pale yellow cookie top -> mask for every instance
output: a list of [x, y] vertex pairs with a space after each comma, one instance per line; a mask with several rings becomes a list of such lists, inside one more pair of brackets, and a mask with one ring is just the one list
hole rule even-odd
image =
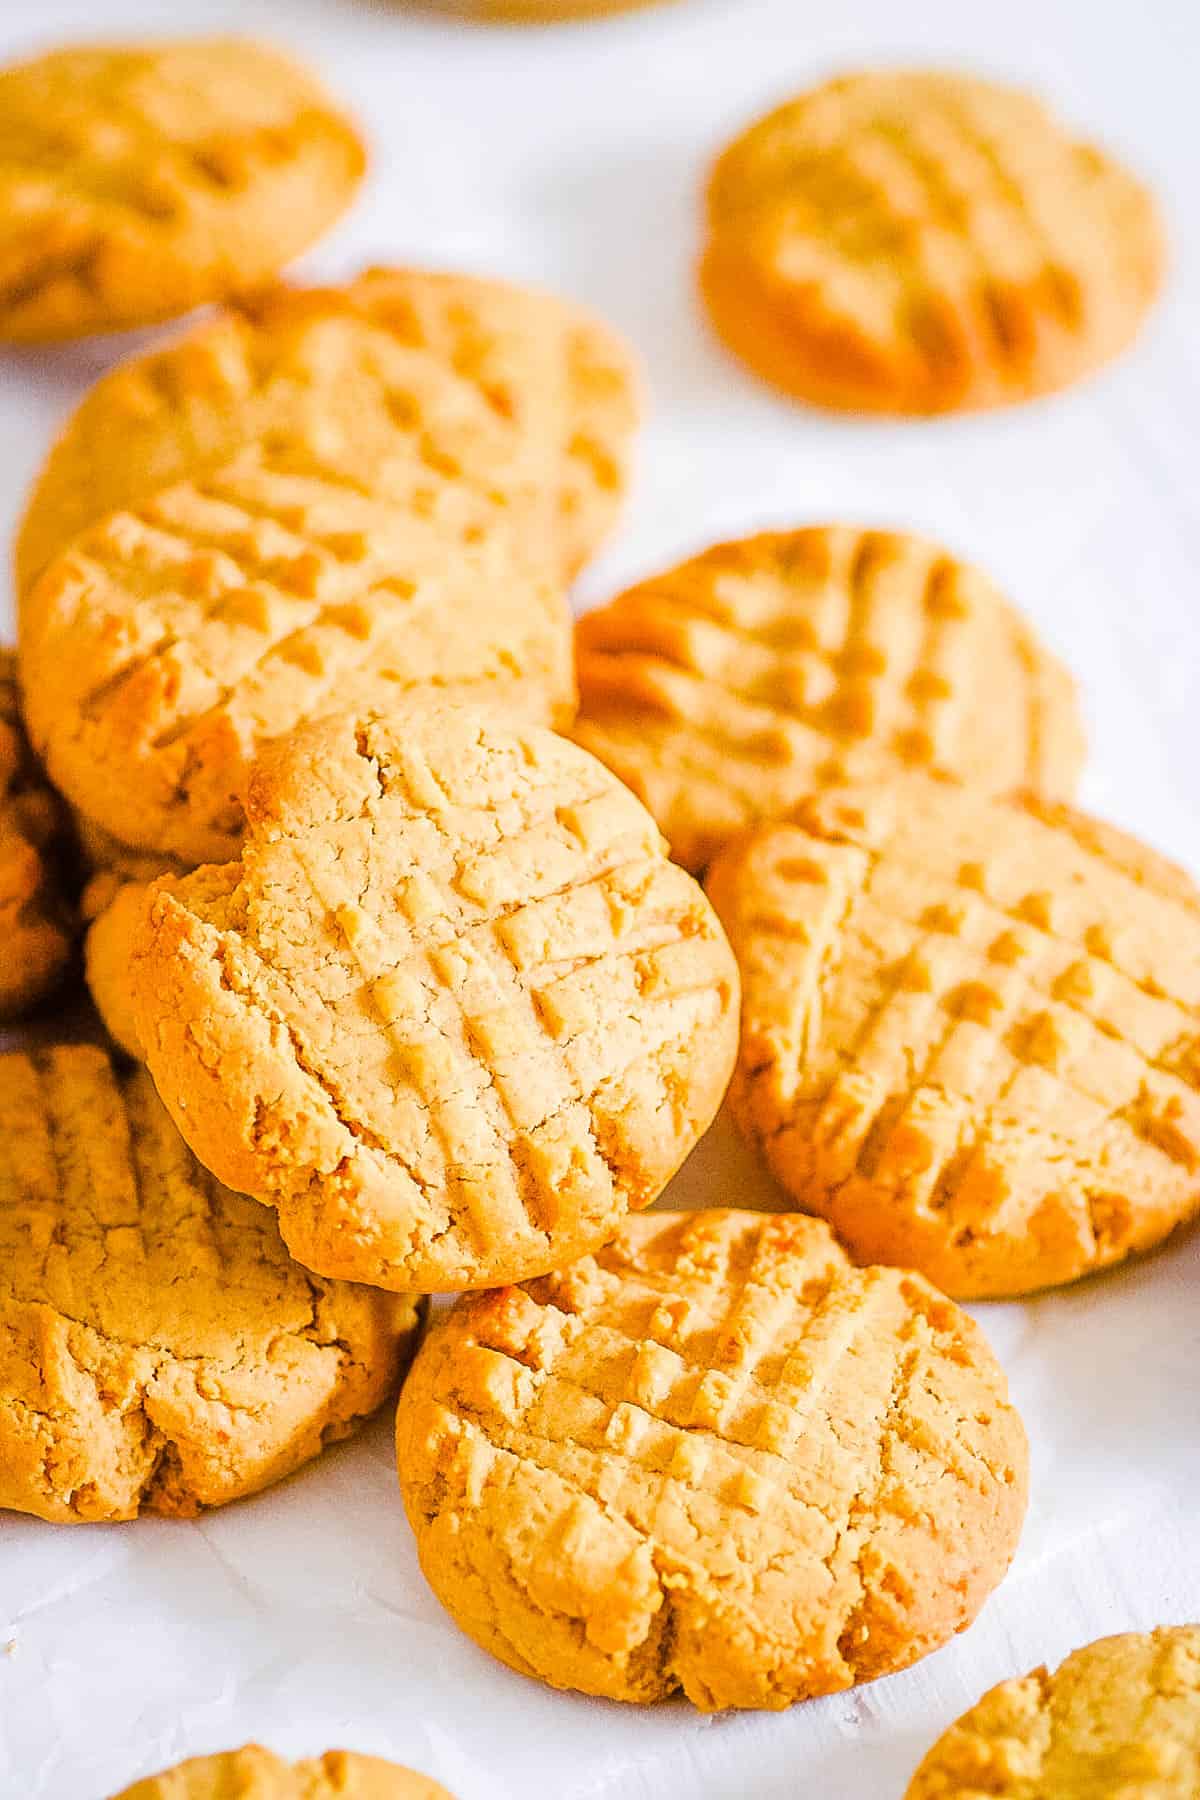
[[400, 1402], [396, 1432], [400, 1481], [426, 1578], [462, 1628], [504, 1662], [555, 1686], [648, 1703], [682, 1691], [698, 1708], [778, 1708], [907, 1666], [969, 1624], [1011, 1560], [1025, 1509], [1028, 1449], [1001, 1372], [976, 1324], [915, 1274], [853, 1266], [819, 1220], [716, 1210], [629, 1218], [609, 1246], [542, 1280], [460, 1300], [424, 1343]]
[[1022, 616], [983, 573], [915, 535], [845, 526], [819, 526], [763, 533], [718, 545], [628, 590], [578, 622], [576, 643], [581, 709], [573, 734], [640, 794], [686, 867], [702, 869], [722, 843], [745, 825], [783, 813], [815, 786], [851, 779], [875, 779], [906, 768], [936, 770], [994, 791], [1023, 786], [1069, 798], [1083, 761], [1083, 736], [1073, 681]]
[[1106, 1637], [1074, 1652], [1052, 1674], [1043, 1667], [1023, 1678], [1005, 1681], [990, 1691], [937, 1742], [914, 1775], [904, 1800], [1139, 1800], [1193, 1800], [1200, 1791], [1200, 1624]]
[[415, 1340], [418, 1312], [412, 1296], [385, 1294], [313, 1275], [289, 1259], [270, 1210], [224, 1188], [198, 1164], [172, 1124], [144, 1070], [118, 1073], [103, 1050], [80, 1044], [0, 1055], [0, 1505], [59, 1522], [129, 1519], [144, 1511], [183, 1515], [239, 1498], [285, 1476], [376, 1409], [393, 1391]]
[[237, 37], [69, 47], [0, 70], [0, 341], [29, 343], [142, 324], [177, 314], [271, 275], [320, 235], [346, 207], [364, 171], [363, 145], [313, 75], [270, 46]]
[[453, 1800], [446, 1790], [433, 1780], [388, 1761], [341, 1750], [289, 1764], [261, 1746], [251, 1744], [234, 1751], [191, 1759], [157, 1775], [143, 1779], [115, 1796], [112, 1800]]
[[261, 757], [250, 785], [242, 860], [156, 885], [133, 954], [134, 1021], [161, 1096], [200, 1157], [232, 1185], [278, 1206], [283, 1237], [306, 1265], [355, 1279], [423, 1289], [474, 1286], [540, 1272], [603, 1241], [629, 1209], [653, 1200], [715, 1114], [735, 1056], [737, 989], [734, 960], [701, 889], [673, 863], [645, 810], [597, 761], [561, 738], [465, 708], [411, 706], [380, 718], [344, 714], [298, 731]]
[[843, 75], [788, 101], [751, 125], [721, 154], [710, 177], [703, 285], [715, 323], [732, 348], [768, 380], [816, 404], [860, 410], [928, 412], [1021, 399], [1065, 385], [1105, 362], [1131, 339], [1160, 285], [1165, 259], [1162, 229], [1153, 199], [1134, 177], [1096, 147], [1075, 138], [1038, 100], [1011, 87], [944, 72], [890, 70]]
[[0, 647], [0, 947], [0, 1022], [27, 1010], [51, 990], [62, 975], [70, 954], [75, 922], [66, 900], [60, 864], [65, 854], [63, 809], [31, 756], [20, 714], [14, 655]]
[[1007, 1296], [1071, 1280], [1157, 1242], [1200, 1205], [1200, 893], [1187, 876], [1138, 842], [1065, 806], [987, 798], [951, 784], [912, 776], [880, 788], [830, 789], [801, 804], [792, 818], [737, 839], [712, 867], [707, 886], [739, 958], [743, 983], [742, 1037], [731, 1101], [740, 1122], [797, 1203], [827, 1217], [857, 1256], [919, 1268], [948, 1293]]

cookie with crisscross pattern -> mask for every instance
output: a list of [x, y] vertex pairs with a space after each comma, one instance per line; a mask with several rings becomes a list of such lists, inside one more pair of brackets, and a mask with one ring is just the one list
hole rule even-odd
[[120, 1074], [99, 1048], [78, 1044], [0, 1056], [0, 1505], [60, 1522], [128, 1519], [145, 1512], [186, 1515], [237, 1499], [282, 1478], [348, 1433], [393, 1392], [416, 1340], [418, 1302], [313, 1275], [288, 1258], [271, 1212], [221, 1186], [196, 1160], [169, 1119], [144, 1069]]
[[277, 1206], [284, 1240], [306, 1266], [381, 1285], [433, 1290], [477, 1286], [542, 1272], [606, 1239], [629, 1209], [649, 1205], [709, 1123], [722, 1097], [735, 1054], [737, 983], [732, 955], [701, 889], [677, 867], [640, 803], [587, 753], [542, 729], [523, 730], [469, 708], [413, 707], [379, 718], [343, 714], [295, 733], [262, 756], [250, 785], [242, 860], [155, 885], [132, 951], [133, 1024], [162, 1097], [197, 1154], [230, 1185]]
[[761, 828], [731, 845], [712, 867], [707, 886], [740, 960], [744, 998], [739, 1066], [730, 1096], [738, 1119], [796, 1203], [827, 1218], [856, 1255], [918, 1268], [953, 1295], [1010, 1295], [1068, 1281], [1153, 1245], [1200, 1207], [1200, 893], [1186, 875], [1131, 838], [1064, 806], [986, 798], [950, 784], [914, 777], [879, 788], [831, 789], [806, 801], [789, 821]]
[[214, 38], [65, 48], [0, 71], [0, 341], [30, 343], [134, 326], [173, 316], [272, 275], [320, 235], [347, 206], [365, 168], [362, 144], [313, 75], [275, 49], [244, 39]]
[[1200, 1625], [1187, 1625], [1106, 1637], [1072, 1653], [1052, 1674], [1044, 1667], [994, 1687], [937, 1742], [913, 1777], [905, 1800], [1128, 1800], [1191, 1800], [1200, 1790]]
[[658, 820], [678, 860], [695, 871], [738, 829], [785, 811], [814, 787], [913, 768], [937, 771], [992, 791], [1021, 786], [1067, 798], [1073, 789], [1083, 757], [1083, 737], [1072, 677], [985, 575], [934, 544], [909, 534], [841, 526], [818, 526], [724, 542], [628, 590], [578, 622], [576, 648], [581, 710], [572, 733], [636, 791]]
[[651, 1702], [682, 1690], [699, 1708], [780, 1707], [906, 1666], [969, 1624], [1011, 1560], [1025, 1506], [1028, 1450], [1002, 1374], [975, 1324], [917, 1275], [851, 1265], [823, 1223], [799, 1217], [719, 1211], [630, 1218], [607, 1248], [545, 1279], [460, 1301], [420, 1352], [398, 1410], [397, 1451], [401, 1486], [426, 1578], [464, 1631], [515, 1669], [557, 1685], [627, 1701]]
[[708, 240], [700, 278], [714, 326], [737, 355], [767, 380], [809, 402], [859, 411], [927, 413], [1027, 399], [1084, 377], [1124, 348], [1138, 329], [1161, 283], [1165, 258], [1161, 224], [1152, 197], [1126, 170], [1096, 147], [1073, 138], [1036, 100], [1011, 88], [942, 72], [882, 71], [842, 76], [789, 101], [749, 127], [718, 159], [708, 186]]

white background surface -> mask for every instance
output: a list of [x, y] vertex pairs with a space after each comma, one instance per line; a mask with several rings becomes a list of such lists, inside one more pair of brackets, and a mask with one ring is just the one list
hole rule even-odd
[[[353, 0], [0, 0], [0, 50], [6, 55], [69, 35], [231, 27], [271, 35], [313, 58], [371, 134], [374, 172], [359, 207], [307, 266], [333, 276], [371, 258], [454, 264], [539, 280], [592, 302], [627, 332], [646, 360], [652, 409], [625, 528], [584, 584], [590, 599], [704, 541], [759, 524], [841, 519], [919, 526], [983, 563], [1027, 609], [1081, 677], [1094, 743], [1084, 802], [1200, 868], [1200, 330], [1195, 201], [1200, 145], [1200, 12], [1190, 0], [1008, 0], [1001, 7], [972, 0], [698, 0], [600, 23], [530, 30], [471, 29]], [[395, 1756], [442, 1779], [461, 1799], [697, 1796], [704, 1800], [897, 1800], [925, 1745], [987, 1685], [1107, 1631], [1200, 1617], [1200, 1234], [1194, 1231], [1135, 1268], [1028, 1304], [977, 1309], [1007, 1368], [1033, 1442], [1033, 1504], [1015, 1569], [967, 1635], [908, 1674], [779, 1716], [697, 1717], [680, 1705], [640, 1712], [553, 1693], [501, 1669], [456, 1632], [422, 1584], [394, 1486], [387, 1419], [274, 1492], [196, 1523], [54, 1528], [7, 1514], [0, 1524], [0, 1694], [0, 1795], [5, 1800], [94, 1800], [175, 1759], [256, 1737], [293, 1754], [340, 1744]], [[874, 60], [937, 61], [1041, 86], [1070, 119], [1124, 151], [1166, 198], [1176, 259], [1168, 295], [1134, 354], [1090, 385], [1050, 403], [990, 417], [912, 425], [842, 422], [788, 407], [747, 378], [709, 342], [691, 296], [698, 186], [707, 157], [748, 116], [826, 72]], [[45, 356], [0, 357], [0, 532], [7, 534], [57, 418], [117, 350], [100, 342]], [[753, 1204], [770, 1198], [750, 1159], [721, 1123], [675, 1184], [672, 1198]]]

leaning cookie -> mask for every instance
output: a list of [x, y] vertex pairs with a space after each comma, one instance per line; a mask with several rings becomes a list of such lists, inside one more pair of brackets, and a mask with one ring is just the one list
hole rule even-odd
[[1200, 1624], [1106, 1637], [1072, 1653], [1052, 1674], [1044, 1667], [994, 1687], [939, 1740], [916, 1771], [904, 1800], [1060, 1800], [1192, 1800], [1200, 1791]]
[[382, 1286], [426, 1290], [483, 1286], [546, 1271], [606, 1240], [627, 1212], [653, 1201], [717, 1112], [736, 1051], [737, 975], [732, 955], [702, 890], [674, 864], [645, 809], [598, 762], [560, 737], [466, 708], [412, 706], [384, 718], [343, 714], [300, 730], [262, 755], [249, 786], [242, 860], [155, 884], [134, 947], [131, 993], [136, 1032], [164, 1102], [199, 1157], [230, 1185], [278, 1207], [283, 1238], [307, 1267]]
[[766, 381], [812, 404], [864, 412], [933, 413], [1026, 400], [1080, 380], [1123, 350], [1138, 330], [1161, 285], [1166, 260], [1162, 224], [1152, 196], [1131, 174], [1097, 147], [1074, 138], [1039, 102], [1015, 89], [943, 72], [893, 70], [852, 74], [826, 82], [760, 118], [721, 154], [707, 186], [708, 239], [701, 270], [701, 286], [714, 327], [734, 353]]
[[1026, 1504], [1027, 1444], [1000, 1370], [976, 1324], [915, 1274], [853, 1266], [818, 1220], [715, 1210], [629, 1219], [606, 1249], [542, 1280], [461, 1300], [425, 1341], [399, 1405], [396, 1442], [401, 1487], [426, 1579], [463, 1630], [508, 1665], [553, 1685], [624, 1701], [653, 1702], [682, 1691], [699, 1708], [779, 1708], [908, 1666], [970, 1624], [1012, 1559]]
[[71, 47], [0, 71], [0, 342], [33, 343], [137, 326], [177, 315], [272, 275], [328, 228], [348, 204], [365, 168], [362, 144], [313, 75], [273, 48], [241, 38], [216, 38]]
[[129, 984], [131, 953], [134, 931], [144, 911], [149, 883], [126, 880], [118, 873], [110, 870], [91, 877], [81, 897], [81, 912], [87, 926], [84, 941], [84, 975], [92, 1000], [111, 1039], [126, 1055], [141, 1061], [141, 1049], [132, 1009]]
[[[546, 293], [488, 279], [397, 268], [371, 269], [341, 288], [276, 288], [237, 299], [232, 312], [119, 365], [84, 396], [46, 458], [25, 508], [15, 552], [18, 590], [25, 595], [39, 572], [79, 534], [112, 512], [134, 509], [163, 487], [202, 476], [266, 434], [290, 439], [316, 433], [325, 447], [338, 435], [369, 441], [371, 470], [386, 460], [389, 436], [404, 437], [414, 419], [435, 435], [431, 450], [442, 465], [457, 458], [467, 479], [486, 451], [488, 484], [512, 487], [514, 463], [536, 491], [532, 528], [546, 533], [548, 559], [566, 577], [590, 557], [613, 524], [628, 478], [639, 385], [630, 354], [610, 327], [573, 304]], [[410, 371], [424, 365], [441, 387], [416, 386]], [[471, 442], [469, 458], [450, 431], [456, 423]]]
[[349, 1433], [393, 1393], [416, 1340], [419, 1312], [416, 1300], [319, 1278], [290, 1261], [270, 1211], [222, 1187], [190, 1154], [141, 1069], [119, 1074], [100, 1049], [76, 1045], [0, 1056], [0, 1505], [57, 1522], [123, 1520], [148, 1512], [184, 1516], [237, 1499], [279, 1480]]
[[1084, 742], [1074, 682], [1026, 620], [985, 575], [935, 544], [906, 533], [820, 525], [725, 542], [628, 590], [578, 623], [575, 640], [581, 709], [572, 734], [634, 789], [656, 817], [678, 861], [698, 871], [739, 828], [783, 813], [816, 786], [850, 779], [877, 780], [910, 768], [943, 773], [993, 792], [1021, 786], [1062, 798], [1071, 796], [1083, 762]]
[[0, 1023], [26, 1011], [52, 990], [61, 977], [71, 954], [76, 922], [66, 892], [67, 829], [63, 810], [29, 750], [20, 714], [13, 652], [0, 649]]
[[1074, 810], [1029, 799], [990, 799], [955, 785], [912, 776], [878, 788], [830, 789], [807, 800], [789, 821], [763, 827], [734, 842], [709, 870], [708, 889], [740, 961], [744, 994], [740, 1054], [730, 1098], [738, 1121], [797, 1205], [826, 1217], [856, 1256], [915, 1268], [957, 1297], [1015, 1295], [1073, 1280], [1156, 1244], [1200, 1207], [1200, 892], [1184, 873], [1133, 839]]
[[387, 1761], [346, 1751], [329, 1751], [322, 1756], [290, 1764], [260, 1746], [251, 1744], [235, 1751], [191, 1759], [141, 1781], [113, 1796], [113, 1800], [350, 1800], [453, 1800], [447, 1791], [431, 1779]]

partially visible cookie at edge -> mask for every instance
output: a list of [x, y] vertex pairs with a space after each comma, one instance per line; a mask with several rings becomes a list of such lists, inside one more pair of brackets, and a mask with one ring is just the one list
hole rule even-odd
[[971, 1623], [1013, 1556], [1026, 1504], [1028, 1450], [1004, 1377], [977, 1325], [918, 1276], [883, 1268], [855, 1269], [819, 1220], [717, 1210], [630, 1218], [606, 1248], [538, 1281], [460, 1300], [424, 1342], [397, 1410], [397, 1457], [401, 1487], [425, 1577], [462, 1629], [505, 1664], [554, 1686], [630, 1702], [651, 1703], [682, 1692], [705, 1712], [728, 1707], [780, 1708], [909, 1666]]
[[136, 1060], [143, 1060], [130, 994], [130, 962], [135, 929], [145, 909], [150, 883], [125, 879], [117, 871], [103, 871], [91, 877], [81, 897], [81, 910], [86, 926], [84, 942], [84, 970], [87, 987], [106, 1030], [119, 1049]]
[[1155, 1245], [1200, 1208], [1200, 892], [1187, 875], [1132, 838], [1063, 804], [989, 798], [945, 782], [912, 776], [885, 786], [831, 789], [810, 798], [790, 818], [735, 839], [709, 871], [707, 887], [740, 961], [743, 995], [741, 1047], [730, 1099], [737, 1120], [797, 1205], [826, 1217], [856, 1256], [916, 1268], [956, 1297], [1011, 1296], [1065, 1283]]
[[845, 526], [814, 526], [724, 542], [640, 583], [579, 620], [575, 638], [581, 709], [572, 734], [633, 788], [657, 818], [678, 861], [701, 870], [724, 841], [748, 824], [783, 813], [816, 786], [916, 769], [944, 773], [994, 792], [1021, 786], [1069, 799], [1083, 763], [1084, 740], [1074, 682], [1023, 616], [981, 571], [915, 535]]
[[242, 860], [155, 884], [133, 952], [134, 1024], [160, 1093], [199, 1156], [231, 1185], [278, 1206], [284, 1240], [307, 1266], [376, 1284], [432, 1290], [486, 1285], [552, 1268], [608, 1237], [628, 1210], [650, 1204], [714, 1117], [736, 1049], [737, 975], [732, 955], [702, 890], [671, 861], [645, 809], [597, 761], [564, 739], [464, 708], [409, 706], [384, 717], [341, 715], [299, 730], [261, 756], [250, 783]]
[[431, 1779], [389, 1761], [342, 1750], [328, 1751], [322, 1756], [289, 1763], [259, 1745], [249, 1744], [237, 1750], [190, 1759], [158, 1774], [143, 1779], [114, 1796], [112, 1800], [230, 1800], [233, 1795], [239, 1800], [454, 1800], [447, 1790]]
[[75, 931], [74, 911], [67, 897], [64, 865], [67, 855], [68, 832], [62, 806], [39, 769], [27, 743], [20, 714], [14, 655], [0, 648], [0, 959], [0, 1022], [27, 1011], [56, 986], [70, 958]]
[[729, 348], [765, 381], [813, 405], [863, 412], [929, 414], [1027, 400], [1083, 379], [1127, 347], [1163, 283], [1166, 254], [1162, 220], [1152, 195], [1131, 173], [1095, 145], [1076, 139], [1036, 98], [1009, 87], [945, 71], [883, 70], [848, 74], [823, 83], [758, 119], [720, 154], [707, 185], [708, 233], [700, 284], [712, 323]]
[[88, 1044], [0, 1055], [0, 1505], [59, 1522], [122, 1520], [147, 1512], [184, 1516], [243, 1497], [281, 1479], [355, 1428], [394, 1392], [416, 1341], [420, 1305], [411, 1295], [387, 1294], [316, 1276], [290, 1260], [270, 1211], [222, 1187], [191, 1155], [141, 1068], [119, 1073], [104, 1052]]
[[904, 1800], [1047, 1800], [1074, 1795], [1087, 1800], [1191, 1800], [1200, 1790], [1200, 1625], [1192, 1624], [1105, 1637], [1071, 1653], [1053, 1673], [1043, 1667], [995, 1686], [938, 1740], [912, 1778]]
[[328, 228], [347, 206], [365, 169], [365, 155], [357, 134], [313, 75], [275, 48], [243, 38], [213, 38], [70, 46], [0, 70], [0, 342], [30, 344], [147, 324], [188, 311], [273, 275]]

